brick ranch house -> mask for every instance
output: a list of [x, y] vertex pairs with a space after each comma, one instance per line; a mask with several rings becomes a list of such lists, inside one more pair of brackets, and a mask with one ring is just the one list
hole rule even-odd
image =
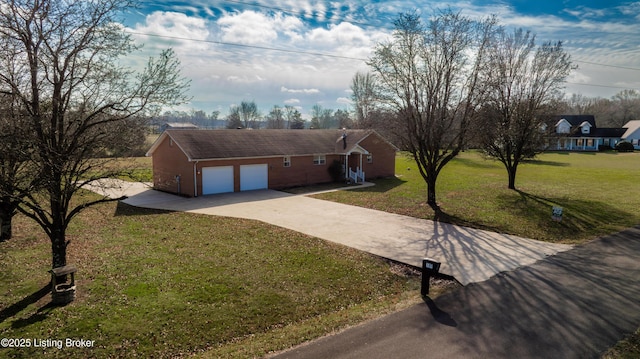
[[328, 168], [335, 160], [339, 163], [344, 179], [359, 182], [369, 178], [387, 177], [394, 176], [396, 147], [373, 130], [195, 130], [189, 129], [173, 130], [169, 129], [162, 133], [146, 155], [152, 157], [153, 171], [153, 184], [155, 189], [191, 197], [202, 195], [270, 188], [276, 189], [330, 182], [334, 181]]

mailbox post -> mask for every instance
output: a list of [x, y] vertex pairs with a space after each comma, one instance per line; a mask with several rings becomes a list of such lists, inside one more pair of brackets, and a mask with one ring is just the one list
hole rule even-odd
[[422, 270], [421, 293], [422, 296], [426, 296], [429, 292], [429, 281], [431, 276], [439, 273], [441, 263], [429, 258], [424, 258], [422, 262]]

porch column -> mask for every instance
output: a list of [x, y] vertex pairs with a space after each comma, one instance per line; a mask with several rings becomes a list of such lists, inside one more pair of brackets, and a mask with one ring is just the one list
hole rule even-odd
[[348, 180], [349, 178], [349, 154], [345, 154], [345, 158], [344, 171], [345, 179]]

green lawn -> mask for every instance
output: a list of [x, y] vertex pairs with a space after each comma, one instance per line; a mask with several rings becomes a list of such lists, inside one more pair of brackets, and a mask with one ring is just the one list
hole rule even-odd
[[66, 307], [51, 308], [47, 272], [50, 267], [50, 245], [39, 229], [22, 217], [16, 219], [15, 238], [0, 245], [0, 285], [5, 293], [0, 298], [0, 337], [63, 340], [67, 338], [95, 340], [95, 347], [90, 349], [67, 349], [43, 348], [0, 349], [0, 357], [40, 357], [44, 351], [47, 357], [64, 358], [109, 357], [170, 357], [200, 353], [208, 357], [246, 358], [280, 350], [349, 325], [405, 307], [419, 301], [419, 277], [396, 274], [389, 263], [364, 253], [294, 232], [254, 221], [140, 209], [111, 202], [86, 211], [70, 227], [68, 262], [79, 268], [76, 278], [78, 298]]
[[[0, 297], [0, 337], [63, 340], [67, 338], [95, 340], [94, 349], [0, 349], [1, 357], [39, 357], [46, 351], [48, 357], [171, 357], [196, 354], [209, 358], [243, 358], [259, 356], [419, 302], [419, 277], [404, 275], [379, 258], [291, 231], [253, 221], [140, 209], [109, 203], [87, 210], [71, 225], [68, 261], [79, 268], [77, 275], [78, 297], [67, 307], [49, 307], [48, 270], [50, 266], [50, 244], [38, 227], [21, 216], [15, 220], [15, 238], [0, 245], [0, 284], [6, 293]], [[545, 154], [521, 167], [517, 179], [518, 192], [506, 189], [506, 173], [499, 163], [483, 159], [477, 152], [465, 152], [444, 169], [438, 184], [439, 200], [447, 221], [550, 241], [579, 242], [640, 223], [639, 153]], [[424, 218], [433, 218], [434, 214], [426, 204], [426, 188], [413, 162], [398, 156], [397, 178], [378, 180], [375, 187], [318, 195], [318, 197]], [[148, 172], [149, 159], [137, 159], [130, 168], [143, 175]], [[564, 207], [563, 222], [551, 221], [551, 206]], [[434, 296], [452, 286], [446, 283], [432, 288]]]
[[[518, 171], [516, 182], [517, 191], [507, 189], [507, 174], [501, 163], [486, 159], [477, 152], [470, 151], [463, 153], [444, 168], [437, 182], [438, 202], [444, 212], [442, 221], [553, 242], [577, 243], [640, 224], [640, 153], [548, 153], [521, 165]], [[376, 186], [367, 188], [315, 195], [320, 198], [417, 217], [433, 219], [435, 214], [426, 203], [426, 186], [420, 175], [414, 162], [400, 154], [396, 162], [396, 178], [375, 180]], [[558, 223], [552, 220], [551, 211], [553, 206], [563, 207], [563, 221]]]

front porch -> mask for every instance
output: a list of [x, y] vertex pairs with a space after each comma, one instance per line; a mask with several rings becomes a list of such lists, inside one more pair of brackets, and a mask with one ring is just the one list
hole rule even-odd
[[372, 159], [371, 154], [366, 150], [360, 146], [356, 146], [354, 150], [348, 153], [343, 156], [343, 160], [345, 180], [352, 183], [364, 183], [366, 179], [363, 165], [364, 161], [370, 162]]
[[601, 146], [610, 146], [611, 148], [615, 148], [616, 144], [621, 140], [617, 138], [589, 137], [568, 137], [566, 138], [559, 138], [557, 141], [556, 150], [565, 151], [599, 151]]

